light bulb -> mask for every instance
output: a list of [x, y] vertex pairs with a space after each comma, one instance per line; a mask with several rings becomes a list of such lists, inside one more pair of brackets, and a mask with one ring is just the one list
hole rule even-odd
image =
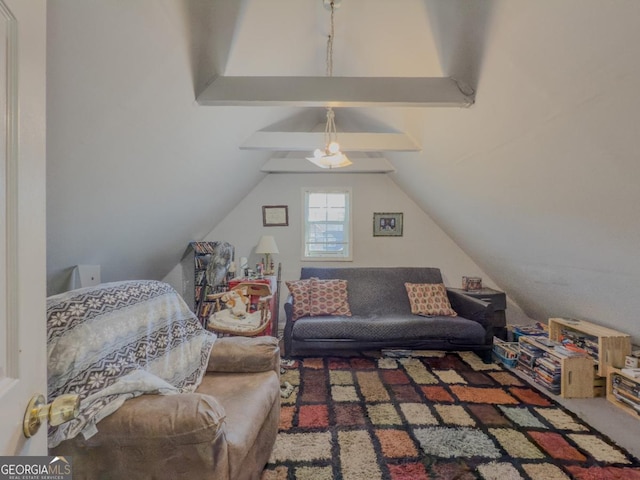
[[340, 151], [340, 147], [338, 143], [336, 142], [332, 142], [328, 145], [328, 149], [330, 153], [335, 154], [339, 152]]
[[315, 149], [313, 154], [315, 158], [320, 158], [324, 155], [323, 154], [322, 150], [318, 149]]

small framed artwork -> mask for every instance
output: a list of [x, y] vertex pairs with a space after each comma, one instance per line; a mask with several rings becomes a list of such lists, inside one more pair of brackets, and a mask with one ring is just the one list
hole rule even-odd
[[288, 226], [288, 206], [284, 205], [273, 205], [269, 206], [262, 206], [263, 226]]
[[403, 213], [374, 213], [373, 220], [373, 236], [403, 236]]

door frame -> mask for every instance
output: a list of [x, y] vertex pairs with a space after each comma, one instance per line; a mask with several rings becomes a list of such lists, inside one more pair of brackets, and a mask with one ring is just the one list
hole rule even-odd
[[7, 121], [0, 121], [0, 198], [3, 201], [0, 231], [0, 247], [5, 252], [0, 262], [0, 286], [3, 303], [0, 307], [0, 338], [0, 366], [5, 371], [0, 377], [0, 456], [47, 455], [47, 427], [45, 422], [36, 435], [27, 440], [23, 433], [23, 421], [28, 402], [34, 394], [47, 394], [46, 369], [46, 132], [46, 1], [0, 0], [0, 29], [6, 30], [0, 35], [0, 113]]

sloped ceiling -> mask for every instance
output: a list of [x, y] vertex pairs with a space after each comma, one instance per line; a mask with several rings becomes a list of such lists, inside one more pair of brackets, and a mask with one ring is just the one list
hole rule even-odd
[[[422, 147], [422, 152], [386, 154], [397, 170], [391, 177], [533, 318], [563, 315], [595, 320], [640, 335], [635, 317], [640, 305], [635, 289], [640, 283], [640, 223], [638, 217], [640, 165], [638, 161], [640, 60], [640, 3], [633, 0], [522, 0], [344, 0], [336, 15], [334, 76], [454, 76], [475, 88], [476, 104], [467, 109], [423, 108], [372, 108], [338, 111], [349, 122], [379, 125], [410, 134]], [[71, 265], [101, 263], [103, 280], [130, 278], [162, 278], [179, 260], [187, 242], [207, 234], [263, 177], [259, 170], [272, 153], [238, 149], [254, 132], [301, 115], [300, 109], [279, 107], [201, 107], [194, 99], [213, 75], [323, 75], [328, 15], [320, 0], [139, 0], [135, 2], [52, 0], [48, 1], [48, 270], [50, 294], [63, 287]]]

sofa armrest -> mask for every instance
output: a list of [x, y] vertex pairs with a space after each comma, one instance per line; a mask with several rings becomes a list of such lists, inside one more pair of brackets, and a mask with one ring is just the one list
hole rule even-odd
[[207, 369], [210, 372], [259, 372], [273, 370], [279, 375], [280, 369], [280, 352], [278, 339], [270, 336], [261, 336], [259, 337], [228, 337], [218, 338], [212, 347]]
[[293, 295], [289, 295], [286, 300], [283, 306], [286, 316], [286, 321], [289, 322], [293, 321], [293, 301], [294, 303]]
[[453, 309], [457, 312], [458, 316], [481, 323], [486, 332], [486, 338], [487, 343], [492, 343], [494, 334], [493, 327], [490, 322], [492, 316], [494, 311], [492, 304], [453, 290], [447, 289], [447, 295]]
[[146, 445], [184, 445], [213, 442], [221, 433], [226, 415], [223, 406], [212, 396], [198, 393], [185, 393], [165, 395], [151, 394], [143, 395], [127, 400], [117, 411], [97, 423], [98, 433], [84, 441], [81, 435], [70, 441], [80, 442], [87, 446], [113, 445], [139, 447]]
[[286, 322], [284, 326], [283, 336], [284, 346], [284, 356], [288, 358], [290, 356], [291, 352], [292, 337], [293, 333], [292, 331], [294, 322], [293, 317], [293, 304], [294, 300], [292, 295], [289, 295], [284, 305], [284, 309], [286, 316]]

